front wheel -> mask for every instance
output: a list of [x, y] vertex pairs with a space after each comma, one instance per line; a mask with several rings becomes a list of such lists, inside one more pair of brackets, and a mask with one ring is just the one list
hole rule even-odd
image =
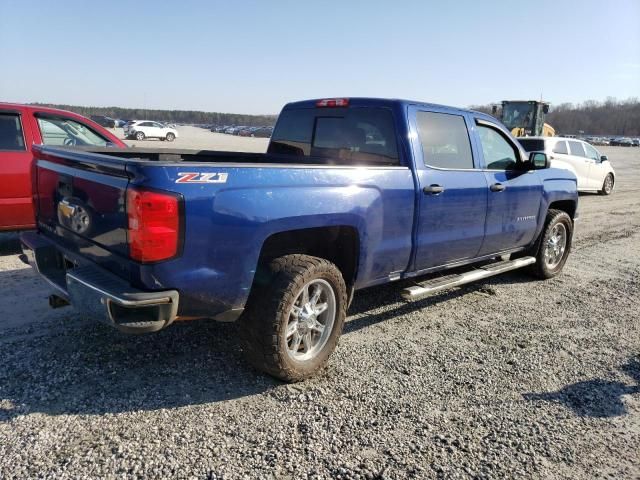
[[603, 195], [609, 195], [613, 192], [614, 184], [614, 180], [613, 175], [610, 173], [605, 177], [602, 188], [599, 192]]
[[280, 379], [290, 382], [300, 381], [315, 374], [325, 365], [338, 342], [346, 315], [347, 299], [347, 290], [341, 273], [333, 263], [321, 258], [295, 254], [277, 258], [269, 264], [264, 278], [258, 273], [240, 328], [245, 353], [249, 361], [258, 369]]
[[140, 132], [136, 132], [135, 136], [136, 140], [141, 141], [145, 139], [145, 135], [144, 133], [139, 131]]
[[175, 134], [174, 134], [170, 132], [168, 133], [167, 133], [166, 137], [165, 137], [168, 142], [172, 142], [175, 138]]
[[547, 214], [544, 228], [541, 234], [541, 238], [537, 244], [536, 263], [532, 265], [532, 271], [535, 276], [542, 279], [548, 279], [553, 277], [560, 273], [569, 255], [572, 240], [573, 230], [573, 222], [570, 216], [566, 212], [559, 210], [550, 209]]

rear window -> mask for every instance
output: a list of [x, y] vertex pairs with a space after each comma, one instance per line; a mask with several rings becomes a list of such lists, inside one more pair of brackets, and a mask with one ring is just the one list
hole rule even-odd
[[522, 146], [527, 152], [540, 151], [545, 151], [545, 145], [543, 139], [517, 139]]
[[281, 113], [269, 146], [268, 153], [290, 156], [293, 162], [342, 164], [347, 165], [399, 165], [394, 123], [391, 111], [383, 108], [363, 107], [351, 107], [349, 108], [327, 108], [286, 110]]
[[18, 114], [10, 114], [0, 113], [0, 150], [9, 151], [20, 151], [25, 150], [25, 146], [20, 117]]

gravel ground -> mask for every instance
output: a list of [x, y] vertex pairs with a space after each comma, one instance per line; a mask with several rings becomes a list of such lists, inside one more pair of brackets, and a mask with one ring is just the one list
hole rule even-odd
[[14, 236], [4, 236], [0, 250], [0, 394], [0, 478], [272, 478], [283, 479], [314, 478], [374, 479], [419, 478], [640, 478], [640, 149], [603, 148], [617, 170], [619, 181], [613, 196], [582, 195], [574, 249], [562, 276], [541, 283], [518, 271], [417, 302], [403, 302], [398, 284], [361, 291], [351, 307], [342, 341], [323, 374], [302, 384], [285, 385], [255, 372], [244, 362], [236, 340], [235, 326], [204, 321], [181, 323], [154, 335], [128, 337], [83, 318], [72, 309], [46, 310], [47, 286], [17, 260]]

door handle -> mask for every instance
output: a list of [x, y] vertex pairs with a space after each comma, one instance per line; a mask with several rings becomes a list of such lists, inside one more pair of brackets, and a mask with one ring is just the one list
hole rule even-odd
[[422, 191], [426, 194], [430, 194], [435, 195], [442, 193], [444, 191], [444, 187], [441, 186], [436, 184], [433, 184], [429, 186], [425, 186]]
[[506, 188], [506, 186], [500, 183], [496, 183], [490, 186], [490, 190], [493, 192], [500, 192], [505, 190]]

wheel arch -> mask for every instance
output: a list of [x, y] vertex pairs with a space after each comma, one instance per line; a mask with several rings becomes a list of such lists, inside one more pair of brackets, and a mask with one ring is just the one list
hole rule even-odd
[[281, 256], [292, 254], [303, 254], [322, 258], [330, 261], [336, 265], [342, 274], [348, 288], [354, 285], [359, 265], [360, 243], [359, 232], [355, 227], [347, 225], [314, 227], [277, 232], [266, 238], [261, 247], [256, 275], [256, 281], [260, 278], [260, 270], [272, 260]]
[[577, 208], [577, 203], [573, 200], [565, 199], [567, 200], [556, 200], [549, 204], [547, 211], [553, 209], [557, 210], [561, 210], [565, 212], [569, 215], [572, 220], [575, 219]]

